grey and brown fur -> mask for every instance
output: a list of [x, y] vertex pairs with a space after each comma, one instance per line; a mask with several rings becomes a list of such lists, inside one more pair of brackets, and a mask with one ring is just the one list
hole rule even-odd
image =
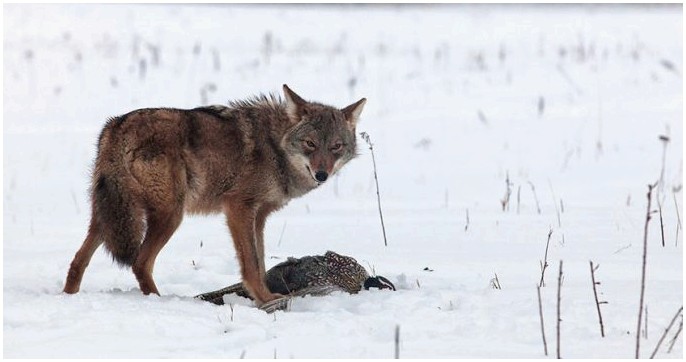
[[159, 293], [152, 276], [155, 259], [180, 224], [184, 214], [225, 214], [240, 265], [244, 286], [259, 305], [280, 297], [265, 286], [264, 239], [263, 232], [267, 217], [292, 199], [303, 195], [318, 186], [356, 155], [355, 127], [366, 98], [342, 109], [306, 101], [284, 85], [285, 102], [274, 96], [261, 96], [245, 101], [235, 101], [226, 106], [208, 106], [189, 110], [171, 109], [140, 109], [108, 121], [98, 139], [98, 149], [92, 176], [91, 197], [92, 213], [87, 235], [71, 264], [64, 289], [66, 293], [78, 293], [84, 272], [95, 250], [103, 243], [116, 261], [123, 266], [131, 266], [143, 294]]

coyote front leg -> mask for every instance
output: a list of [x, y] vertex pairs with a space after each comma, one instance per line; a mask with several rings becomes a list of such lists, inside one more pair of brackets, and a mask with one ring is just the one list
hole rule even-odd
[[263, 250], [258, 250], [256, 228], [257, 208], [239, 201], [227, 201], [224, 206], [224, 210], [235, 247], [241, 268], [241, 273], [244, 286], [259, 306], [272, 300], [282, 297], [280, 294], [271, 293], [265, 283], [264, 278], [264, 259]]
[[260, 257], [259, 269], [261, 278], [265, 279], [266, 275], [265, 266], [265, 262], [264, 255], [265, 257], [264, 246], [264, 230], [267, 218], [272, 212], [278, 208], [273, 205], [269, 204], [265, 204], [257, 210], [255, 224], [256, 243], [257, 253]]

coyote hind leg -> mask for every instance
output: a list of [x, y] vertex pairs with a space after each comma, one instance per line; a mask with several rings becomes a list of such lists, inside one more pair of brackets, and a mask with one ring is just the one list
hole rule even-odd
[[183, 213], [182, 207], [178, 207], [177, 209], [167, 213], [161, 213], [157, 212], [149, 214], [147, 218], [147, 231], [144, 239], [132, 268], [140, 287], [141, 291], [146, 295], [153, 293], [160, 294], [153, 280], [152, 274], [156, 257], [169, 240], [182, 221]]
[[85, 270], [89, 263], [94, 253], [103, 242], [102, 238], [99, 236], [95, 226], [95, 220], [91, 220], [90, 226], [86, 237], [82, 245], [75, 255], [70, 265], [63, 291], [65, 293], [72, 294], [76, 293], [80, 290], [80, 286]]

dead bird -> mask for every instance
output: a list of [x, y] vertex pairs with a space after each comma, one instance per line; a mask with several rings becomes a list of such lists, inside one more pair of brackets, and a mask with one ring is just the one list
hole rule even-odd
[[[272, 293], [279, 293], [287, 297], [271, 306], [265, 306], [267, 311], [272, 311], [283, 308], [289, 297], [309, 295], [325, 295], [335, 291], [342, 291], [352, 294], [359, 292], [362, 288], [366, 290], [372, 288], [396, 290], [394, 285], [387, 278], [380, 276], [370, 276], [364, 267], [351, 257], [342, 255], [328, 250], [324, 255], [306, 256], [299, 258], [290, 257], [285, 261], [276, 265], [268, 270], [266, 274], [266, 285]], [[223, 295], [233, 294], [252, 299], [242, 283], [235, 284], [212, 292], [200, 294], [196, 298], [219, 305], [224, 305]]]

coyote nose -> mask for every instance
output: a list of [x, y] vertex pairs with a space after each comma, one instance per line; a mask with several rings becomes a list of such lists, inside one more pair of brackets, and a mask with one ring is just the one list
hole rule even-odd
[[315, 179], [320, 182], [322, 182], [326, 181], [328, 177], [328, 173], [324, 171], [317, 171], [315, 175]]

